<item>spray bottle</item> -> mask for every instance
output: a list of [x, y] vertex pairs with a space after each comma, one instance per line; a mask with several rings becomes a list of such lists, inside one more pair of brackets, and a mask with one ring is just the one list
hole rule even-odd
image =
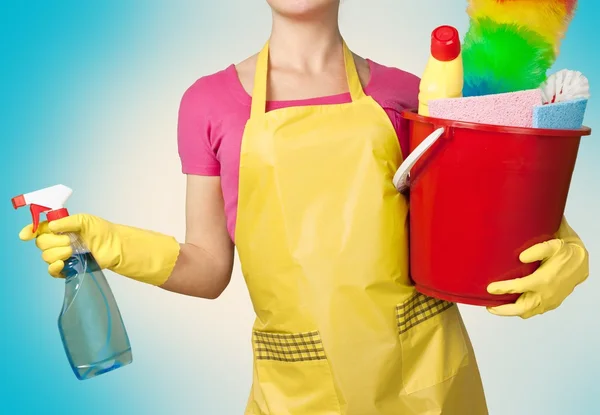
[[[76, 233], [69, 233], [73, 254], [65, 262], [62, 274], [65, 278], [65, 295], [62, 309], [58, 319], [58, 326], [66, 354], [73, 371], [79, 380], [85, 380], [127, 365], [132, 362], [130, 342], [115, 299], [106, 279], [92, 254]], [[34, 232], [38, 229], [41, 214], [45, 212], [48, 223], [70, 215], [64, 205], [72, 193], [71, 189], [63, 185], [58, 185], [14, 197], [12, 201], [14, 209], [30, 205]]]
[[424, 72], [421, 79], [418, 100], [419, 98], [419, 105], [418, 114], [425, 116], [429, 116], [428, 102], [433, 99], [452, 98], [457, 98], [462, 97], [462, 92], [464, 80], [463, 65], [460, 40], [458, 31], [453, 26], [440, 26], [433, 31], [431, 37], [430, 56]]

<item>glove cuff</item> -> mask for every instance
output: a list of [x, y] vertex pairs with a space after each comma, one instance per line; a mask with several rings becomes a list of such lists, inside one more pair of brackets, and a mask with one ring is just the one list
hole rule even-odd
[[120, 225], [116, 225], [116, 231], [120, 236], [121, 242], [119, 262], [109, 269], [114, 272], [126, 277], [149, 284], [157, 286], [163, 285], [168, 279], [172, 273], [180, 253], [180, 244], [174, 237], [155, 232]]
[[575, 244], [579, 246], [584, 247], [584, 245], [582, 241], [578, 235], [570, 226], [567, 221], [565, 216], [563, 216], [560, 227], [556, 234], [556, 237], [565, 241], [565, 243]]

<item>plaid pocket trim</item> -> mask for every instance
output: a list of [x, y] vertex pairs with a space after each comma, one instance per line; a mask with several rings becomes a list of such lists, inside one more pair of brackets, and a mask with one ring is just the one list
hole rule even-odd
[[285, 333], [273, 333], [253, 331], [253, 339], [255, 358], [258, 360], [266, 360], [284, 362], [298, 362], [307, 361], [326, 360], [325, 352], [320, 335], [318, 331], [291, 334]]
[[449, 309], [456, 305], [454, 303], [429, 297], [419, 293], [417, 293], [405, 302], [396, 306], [396, 316], [399, 334], [403, 334], [416, 326]]

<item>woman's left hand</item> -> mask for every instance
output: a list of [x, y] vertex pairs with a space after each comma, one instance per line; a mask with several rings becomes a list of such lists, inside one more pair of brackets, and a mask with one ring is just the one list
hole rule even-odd
[[503, 316], [520, 316], [523, 320], [557, 308], [571, 294], [575, 287], [584, 281], [589, 276], [589, 258], [588, 253], [583, 243], [576, 233], [570, 228], [564, 216], [561, 225], [555, 239], [538, 244], [522, 252], [519, 259], [524, 263], [529, 263], [541, 261], [540, 267], [531, 275], [521, 278], [493, 283], [489, 285], [487, 289], [490, 294], [500, 295], [505, 294], [521, 294], [516, 303], [499, 306], [487, 309], [493, 314]]

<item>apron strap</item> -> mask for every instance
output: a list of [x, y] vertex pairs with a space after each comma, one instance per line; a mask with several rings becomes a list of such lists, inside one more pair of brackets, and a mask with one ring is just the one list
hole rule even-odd
[[[268, 74], [269, 52], [269, 43], [267, 42], [263, 48], [258, 54], [254, 79], [254, 84], [252, 96], [251, 113], [251, 118], [266, 113]], [[363, 98], [365, 95], [356, 67], [352, 53], [347, 46], [345, 42], [343, 42], [344, 61], [347, 81], [350, 94], [353, 102]]]
[[255, 72], [251, 108], [251, 118], [266, 113], [266, 106], [268, 75], [269, 49], [269, 44], [268, 41], [258, 55]]
[[357, 101], [365, 96], [354, 60], [352, 53], [344, 41], [343, 46], [345, 68], [349, 91], [353, 102]]

